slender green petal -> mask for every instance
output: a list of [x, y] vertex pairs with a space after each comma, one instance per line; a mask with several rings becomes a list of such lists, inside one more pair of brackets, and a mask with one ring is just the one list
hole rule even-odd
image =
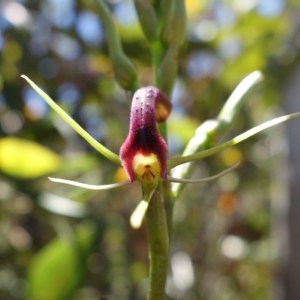
[[249, 130], [229, 141], [217, 146], [204, 151], [199, 152], [192, 155], [180, 157], [172, 158], [168, 160], [168, 169], [171, 169], [176, 166], [189, 162], [199, 160], [217, 153], [227, 148], [237, 144], [262, 131], [266, 129], [286, 121], [300, 116], [300, 112], [295, 113], [280, 117], [274, 119], [264, 123]]
[[83, 128], [79, 125], [63, 110], [44, 92], [32, 81], [27, 77], [27, 76], [23, 75], [21, 77], [25, 79], [31, 86], [49, 105], [57, 114], [61, 117], [79, 134], [93, 147], [103, 155], [110, 160], [118, 165], [121, 165], [118, 155], [117, 155], [105, 147], [88, 134]]
[[94, 190], [105, 190], [112, 189], [128, 185], [130, 185], [130, 181], [128, 180], [117, 183], [104, 185], [94, 185], [86, 184], [75, 181], [68, 180], [57, 178], [55, 178], [49, 177], [50, 180], [54, 182], [61, 183], [65, 184], [79, 187]]
[[237, 162], [231, 167], [216, 175], [200, 179], [182, 179], [176, 178], [169, 176], [168, 175], [168, 180], [169, 182], [184, 183], [199, 183], [206, 182], [210, 181], [215, 180], [225, 175], [230, 172], [238, 166], [239, 162]]
[[246, 97], [257, 85], [259, 83], [263, 80], [263, 74], [259, 71], [254, 71], [242, 80], [230, 96], [223, 107], [217, 118], [220, 123], [218, 130], [220, 132], [226, 132], [229, 128], [233, 122], [235, 118], [244, 104]]
[[[227, 132], [233, 123], [241, 108], [249, 97], [248, 96], [257, 86], [262, 81], [263, 77], [262, 73], [259, 71], [254, 71], [244, 78], [234, 90], [226, 102], [217, 118], [217, 119], [208, 120], [201, 124], [196, 131], [194, 137], [190, 140], [185, 149], [182, 156], [188, 156], [205, 149], [222, 135]], [[194, 167], [193, 163], [189, 163], [178, 166], [174, 171], [174, 177], [179, 178], [188, 178], [192, 174]], [[184, 186], [181, 183], [171, 185], [172, 187], [173, 195], [178, 195]]]

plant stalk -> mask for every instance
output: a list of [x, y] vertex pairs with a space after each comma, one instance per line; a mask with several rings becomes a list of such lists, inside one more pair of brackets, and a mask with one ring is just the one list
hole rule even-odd
[[149, 280], [148, 296], [147, 299], [150, 300], [165, 300], [165, 288], [167, 273], [168, 265], [169, 243], [168, 228], [165, 208], [163, 198], [159, 190], [155, 191], [149, 204], [146, 216], [147, 220], [147, 225], [149, 248], [150, 271]]

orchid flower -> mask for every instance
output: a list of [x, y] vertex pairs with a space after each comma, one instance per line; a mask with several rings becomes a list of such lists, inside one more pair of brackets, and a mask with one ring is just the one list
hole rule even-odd
[[[172, 104], [166, 95], [157, 88], [153, 86], [149, 86], [138, 89], [135, 93], [132, 101], [129, 132], [128, 135], [120, 149], [119, 159], [129, 179], [122, 182], [104, 185], [92, 185], [64, 179], [49, 177], [51, 181], [94, 190], [104, 190], [116, 188], [128, 185], [137, 180], [140, 182], [143, 190], [143, 199], [133, 213], [130, 220], [133, 227], [136, 228], [140, 227], [144, 215], [147, 209], [150, 200], [160, 181], [178, 182], [185, 183], [196, 183], [208, 181], [216, 179], [224, 175], [237, 166], [237, 164], [223, 172], [217, 175], [211, 177], [195, 180], [186, 180], [178, 178], [174, 178], [168, 175], [168, 148], [166, 142], [159, 133], [156, 127], [156, 122], [164, 122], [168, 117], [172, 109]], [[91, 143], [95, 144], [95, 140], [90, 136], [49, 97], [26, 76], [22, 76], [45, 100], [58, 113], [80, 134]], [[110, 158], [113, 156], [115, 162], [119, 163], [112, 152], [111, 154], [105, 147], [106, 156]], [[102, 154], [102, 144], [98, 149]]]
[[123, 167], [129, 179], [122, 182], [104, 185], [93, 185], [57, 178], [49, 178], [51, 181], [75, 186], [95, 190], [106, 190], [129, 185], [135, 181], [140, 181], [143, 192], [143, 198], [131, 216], [130, 220], [132, 227], [139, 228], [153, 194], [158, 187], [161, 181], [181, 183], [198, 183], [205, 182], [217, 179], [231, 171], [237, 166], [239, 162], [219, 174], [206, 178], [191, 180], [171, 177], [168, 173], [174, 167], [212, 155], [226, 148], [234, 145], [265, 129], [290, 119], [300, 116], [300, 112], [280, 117], [264, 123], [249, 130], [229, 141], [212, 148], [191, 155], [172, 158], [168, 159], [168, 152], [167, 143], [159, 133], [156, 127], [156, 122], [164, 122], [168, 117], [172, 109], [172, 104], [166, 95], [156, 87], [152, 86], [144, 87], [137, 90], [133, 97], [131, 109], [129, 132], [127, 137], [121, 147], [119, 156], [109, 150], [94, 139], [66, 113], [45, 93], [33, 82], [27, 76], [21, 75], [33, 88], [65, 121], [97, 150], [112, 161]]

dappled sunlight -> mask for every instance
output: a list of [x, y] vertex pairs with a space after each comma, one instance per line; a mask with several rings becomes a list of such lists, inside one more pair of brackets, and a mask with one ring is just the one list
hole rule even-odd
[[31, 25], [32, 19], [31, 21], [31, 16], [27, 9], [21, 4], [19, 3], [7, 1], [7, 2], [2, 3], [1, 7], [2, 13], [4, 18], [13, 25], [19, 27], [26, 27]]
[[[173, 107], [163, 138], [168, 142], [166, 154], [172, 168], [179, 163], [176, 158], [220, 145], [265, 122], [294, 111], [284, 112], [278, 108], [285, 100], [285, 88], [297, 102], [298, 96], [288, 89], [298, 82], [293, 76], [299, 61], [300, 45], [296, 22], [300, 8], [297, 2], [281, 0], [210, 1], [186, 0], [187, 20], [186, 30], [182, 32], [174, 25], [164, 32], [166, 14], [150, 21], [149, 32], [144, 32], [133, 0], [105, 0], [111, 13], [119, 40], [111, 42], [106, 23], [93, 1], [57, 0], [31, 1], [0, 1], [0, 279], [0, 299], [27, 299], [32, 291], [38, 300], [147, 299], [149, 264], [146, 215], [152, 194], [144, 192], [138, 183], [130, 184], [117, 154], [128, 133], [131, 100], [134, 92], [142, 86], [167, 86]], [[290, 207], [289, 192], [290, 176], [297, 183], [298, 162], [288, 157], [290, 151], [288, 133], [293, 127], [278, 125], [272, 129], [226, 149], [215, 155], [175, 167], [165, 177], [166, 181], [155, 181], [159, 189], [173, 188], [165, 201], [169, 215], [174, 205], [171, 229], [166, 292], [170, 298], [178, 300], [273, 299], [274, 276], [281, 271], [277, 265], [290, 259], [287, 255], [293, 245], [289, 243], [288, 225], [299, 219], [297, 209], [292, 211], [293, 218], [287, 218]], [[84, 140], [50, 108], [47, 104], [21, 77], [23, 73], [53, 99], [80, 127], [80, 135], [90, 134], [91, 139]], [[147, 188], [157, 177], [162, 165], [155, 156], [135, 160], [135, 169]], [[213, 181], [199, 184], [171, 183], [172, 177], [190, 179], [194, 181], [222, 173], [228, 168], [231, 172]], [[153, 60], [154, 51], [162, 54], [163, 67]], [[107, 150], [106, 154], [114, 163], [101, 155], [102, 148], [92, 148], [100, 144]], [[155, 2], [158, 10], [160, 1], [138, 0], [151, 6]], [[231, 106], [219, 113], [231, 96]], [[181, 45], [179, 51], [166, 55], [165, 49], [175, 50]], [[235, 109], [242, 96], [244, 100], [236, 113]], [[119, 189], [106, 191], [107, 187]]]

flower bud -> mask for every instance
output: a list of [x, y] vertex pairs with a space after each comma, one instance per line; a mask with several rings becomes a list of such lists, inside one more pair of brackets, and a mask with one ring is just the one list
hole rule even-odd
[[140, 85], [138, 78], [137, 71], [134, 65], [126, 55], [122, 48], [120, 39], [117, 33], [116, 27], [113, 20], [111, 13], [106, 5], [103, 0], [95, 0], [96, 4], [102, 21], [106, 31], [108, 43], [109, 53], [112, 63], [115, 74], [116, 81], [121, 85], [124, 89], [133, 91], [137, 89]]
[[176, 41], [180, 47], [183, 44], [185, 36], [186, 22], [186, 18], [185, 1], [183, 0], [174, 0], [165, 21], [164, 26], [162, 30], [161, 39], [163, 43], [169, 46], [173, 44]]
[[127, 90], [135, 90], [140, 86], [136, 69], [134, 65], [125, 54], [121, 51], [117, 51], [113, 49], [110, 49], [109, 52], [111, 60], [115, 74], [115, 78], [116, 80], [120, 85], [122, 87]]
[[157, 19], [155, 11], [153, 6], [146, 0], [135, 0], [135, 5], [139, 18], [141, 26], [145, 36], [149, 43], [155, 42], [156, 41], [158, 37], [157, 30], [158, 26], [157, 25]]

